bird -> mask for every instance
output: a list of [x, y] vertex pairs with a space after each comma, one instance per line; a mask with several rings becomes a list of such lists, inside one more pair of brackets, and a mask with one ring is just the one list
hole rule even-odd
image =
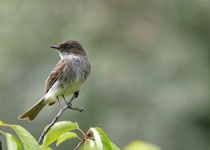
[[28, 119], [28, 121], [30, 121], [34, 120], [39, 113], [48, 103], [49, 107], [61, 99], [65, 99], [65, 97], [67, 97], [73, 94], [77, 94], [78, 97], [79, 90], [83, 84], [87, 79], [91, 71], [91, 68], [89, 60], [86, 52], [82, 45], [77, 41], [73, 40], [69, 40], [61, 43], [57, 46], [55, 45], [49, 46], [52, 48], [57, 50], [59, 54], [61, 59], [59, 61], [51, 72], [46, 81], [45, 86], [45, 93], [43, 97], [35, 104], [30, 108], [19, 116], [18, 119], [21, 120]]

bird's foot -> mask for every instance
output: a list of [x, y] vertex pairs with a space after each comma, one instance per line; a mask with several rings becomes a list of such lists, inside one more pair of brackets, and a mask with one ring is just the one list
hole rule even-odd
[[76, 110], [80, 112], [84, 111], [84, 108], [83, 107], [79, 108], [75, 107], [72, 107], [72, 101], [76, 98], [77, 98], [79, 94], [79, 90], [78, 92], [77, 90], [71, 98], [69, 102], [67, 101], [66, 100], [64, 95], [62, 95], [63, 98], [66, 104], [67, 108], [74, 110]]
[[66, 104], [69, 109], [75, 110], [80, 112], [84, 111], [84, 108], [83, 107], [79, 108], [75, 107], [72, 107], [72, 104], [70, 102], [66, 103]]
[[66, 103], [67, 107], [71, 109], [72, 107], [72, 103], [66, 101]]
[[76, 99], [79, 95], [79, 91], [76, 91], [74, 94]]

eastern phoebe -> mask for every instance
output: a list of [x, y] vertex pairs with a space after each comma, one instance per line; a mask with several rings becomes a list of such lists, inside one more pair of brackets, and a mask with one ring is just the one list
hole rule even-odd
[[81, 44], [77, 41], [69, 40], [71, 41], [66, 41], [62, 43], [58, 46], [51, 46], [51, 48], [53, 48], [57, 50], [61, 58], [61, 60], [57, 63], [55, 67], [50, 74], [46, 81], [45, 90], [45, 95], [33, 106], [25, 112], [18, 117], [19, 120], [27, 119], [30, 121], [34, 120], [38, 113], [43, 109], [46, 104], [49, 104], [49, 106], [53, 105], [60, 98], [64, 98], [78, 91], [89, 75], [91, 70], [90, 65], [87, 54], [86, 53]]

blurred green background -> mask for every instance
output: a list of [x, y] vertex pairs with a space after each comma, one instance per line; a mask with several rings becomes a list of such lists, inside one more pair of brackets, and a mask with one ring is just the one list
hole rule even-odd
[[[59, 120], [69, 120], [78, 122], [81, 128], [86, 131], [92, 126], [101, 127], [107, 134], [110, 139], [120, 147], [124, 147], [131, 141], [139, 139], [158, 145], [164, 150], [210, 150], [210, 144], [210, 50], [210, 0], [178, 0], [174, 1], [162, 0], [155, 1], [149, 0], [108, 0], [104, 1], [100, 0], [20, 0], [12, 1], [0, 0], [0, 109], [0, 120], [9, 123], [20, 124], [27, 129], [38, 139], [45, 125], [49, 124], [58, 111], [58, 106], [46, 107], [34, 122], [20, 121], [16, 119], [19, 115], [34, 104], [44, 93], [45, 80], [59, 59], [58, 53], [48, 47], [53, 44], [58, 44], [65, 40], [77, 40], [81, 42], [88, 53], [92, 68], [92, 72], [88, 80], [82, 88], [78, 99], [74, 102], [74, 106], [82, 106], [87, 110], [82, 113], [67, 110]], [[64, 150], [75, 146], [78, 141], [66, 142], [58, 148]]]

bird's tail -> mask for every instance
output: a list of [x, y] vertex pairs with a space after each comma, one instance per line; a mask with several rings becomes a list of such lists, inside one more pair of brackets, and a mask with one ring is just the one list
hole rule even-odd
[[47, 104], [45, 100], [44, 101], [44, 97], [42, 98], [38, 101], [38, 102], [25, 112], [18, 117], [19, 120], [28, 119], [28, 121], [31, 121], [35, 119], [35, 118], [38, 114], [45, 106]]

